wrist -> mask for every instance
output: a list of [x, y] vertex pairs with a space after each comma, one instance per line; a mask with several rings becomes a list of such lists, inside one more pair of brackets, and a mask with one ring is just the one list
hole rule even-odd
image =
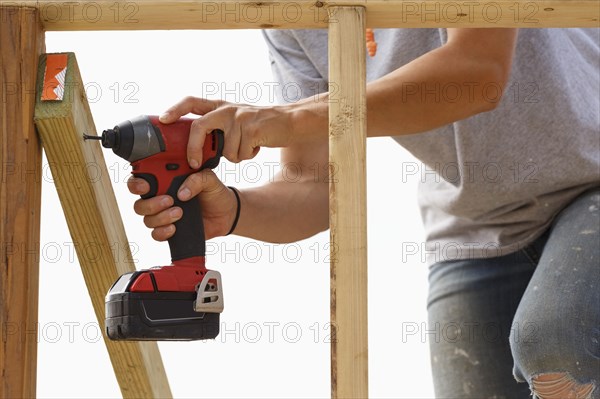
[[327, 139], [328, 129], [328, 93], [322, 93], [299, 101], [296, 103], [284, 106], [284, 111], [288, 114], [290, 130], [290, 134], [292, 138], [289, 144], [313, 142], [322, 139]]
[[233, 233], [234, 233], [235, 230], [239, 221], [241, 210], [241, 200], [239, 191], [235, 188], [231, 186], [227, 186], [227, 187], [233, 194], [235, 198], [235, 210], [234, 217], [230, 225], [231, 226], [228, 231], [225, 235], [229, 235]]

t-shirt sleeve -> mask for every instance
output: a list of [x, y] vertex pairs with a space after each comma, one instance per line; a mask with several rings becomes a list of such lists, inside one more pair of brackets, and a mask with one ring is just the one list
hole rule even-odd
[[274, 89], [278, 103], [291, 103], [327, 90], [327, 82], [319, 72], [291, 31], [285, 30], [264, 30], [263, 35], [267, 43], [273, 76], [276, 81], [275, 90]]

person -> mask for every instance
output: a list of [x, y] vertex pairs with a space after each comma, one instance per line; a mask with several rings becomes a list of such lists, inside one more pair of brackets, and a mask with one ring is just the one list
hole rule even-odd
[[[418, 195], [425, 230], [429, 265], [428, 330], [454, 326], [456, 335], [430, 341], [435, 393], [439, 398], [529, 398], [532, 392], [540, 399], [600, 398], [600, 232], [600, 122], [599, 30], [593, 29], [376, 29], [377, 54], [367, 59], [367, 125], [369, 137], [390, 136], [420, 160], [426, 171]], [[328, 228], [328, 89], [327, 30], [268, 30], [264, 32], [273, 72], [281, 87], [293, 84], [301, 89], [301, 99], [286, 100], [284, 91], [279, 92], [280, 105], [261, 107], [188, 97], [169, 109], [160, 119], [168, 124], [189, 113], [203, 115], [193, 123], [187, 156], [192, 167], [199, 166], [204, 135], [217, 128], [225, 131], [224, 156], [233, 163], [253, 158], [261, 147], [281, 147], [282, 163], [296, 163], [305, 172], [299, 181], [289, 182], [280, 174], [269, 184], [240, 191], [241, 212], [233, 234], [281, 244], [304, 239]], [[189, 176], [177, 195], [184, 201], [196, 196], [202, 204], [206, 238], [227, 235], [233, 224], [238, 207], [234, 192], [223, 185], [211, 170]], [[164, 240], [172, 235], [181, 212], [167, 196], [137, 201], [134, 210], [142, 215], [155, 240]], [[145, 182], [133, 179], [129, 183], [130, 191], [139, 195], [149, 190]], [[315, 181], [315, 161], [323, 171]]]

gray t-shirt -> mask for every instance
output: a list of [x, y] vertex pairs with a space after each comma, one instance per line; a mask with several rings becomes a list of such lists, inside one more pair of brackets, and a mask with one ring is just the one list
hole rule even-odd
[[[420, 173], [419, 203], [427, 236], [426, 246], [430, 263], [447, 260], [499, 256], [516, 251], [539, 237], [550, 224], [557, 213], [582, 192], [600, 183], [600, 29], [520, 29], [510, 80], [497, 108], [428, 132], [393, 138], [422, 162]], [[327, 90], [328, 69], [327, 48], [327, 30], [267, 30], [264, 34], [269, 47], [274, 75], [283, 89], [278, 91], [280, 101], [291, 101]], [[367, 80], [371, 82], [447, 42], [446, 29], [382, 29], [374, 31], [379, 50], [374, 58], [367, 57]], [[417, 87], [431, 101], [455, 98], [469, 93], [468, 85], [454, 84], [428, 91]], [[485, 88], [491, 100], [497, 97], [499, 88], [491, 83]]]

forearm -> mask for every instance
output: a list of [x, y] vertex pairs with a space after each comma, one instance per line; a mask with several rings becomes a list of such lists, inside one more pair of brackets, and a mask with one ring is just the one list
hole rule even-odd
[[[448, 29], [447, 44], [424, 55], [367, 85], [367, 127], [369, 136], [392, 136], [424, 132], [494, 108], [508, 79], [517, 34], [515, 29]], [[242, 211], [235, 234], [273, 242], [290, 242], [308, 237], [328, 227], [328, 182], [321, 176], [327, 175], [328, 151], [327, 142], [329, 118], [329, 93], [325, 93], [289, 105], [242, 111], [232, 106], [233, 113], [224, 112], [225, 120], [235, 119], [237, 124], [224, 131], [243, 132], [253, 144], [243, 151], [230, 155], [228, 159], [248, 159], [248, 155], [259, 146], [282, 147], [282, 163], [294, 162], [301, 167], [304, 178], [297, 182], [286, 181], [281, 174], [277, 180], [260, 188], [242, 191]], [[314, 164], [319, 165], [321, 178], [313, 181], [305, 176]], [[498, 91], [489, 92], [490, 87]], [[459, 91], [451, 93], [452, 88]]]
[[[508, 30], [497, 30], [504, 34], [507, 48], [503, 53], [494, 49], [498, 47], [493, 38], [488, 43], [484, 40], [468, 47], [461, 43], [450, 43], [427, 53], [402, 67], [382, 77], [367, 84], [367, 131], [369, 137], [405, 135], [427, 131], [493, 109], [501, 97], [504, 84], [508, 78], [512, 48], [516, 32]], [[297, 104], [294, 112], [295, 124], [301, 130], [293, 135], [296, 140], [310, 140], [327, 134], [329, 93], [324, 93], [314, 97], [303, 100]]]
[[234, 234], [264, 241], [278, 243], [287, 243], [304, 239], [328, 228], [328, 189], [327, 184], [319, 183], [308, 180], [295, 182], [285, 180], [280, 174], [275, 181], [257, 188], [240, 190], [241, 209], [239, 221]]
[[472, 61], [461, 52], [451, 46], [444, 46], [426, 54], [407, 65], [367, 85], [367, 108], [369, 136], [388, 136], [418, 133], [434, 129], [494, 108], [502, 93], [503, 78], [500, 72], [491, 61], [488, 65], [474, 65]]

